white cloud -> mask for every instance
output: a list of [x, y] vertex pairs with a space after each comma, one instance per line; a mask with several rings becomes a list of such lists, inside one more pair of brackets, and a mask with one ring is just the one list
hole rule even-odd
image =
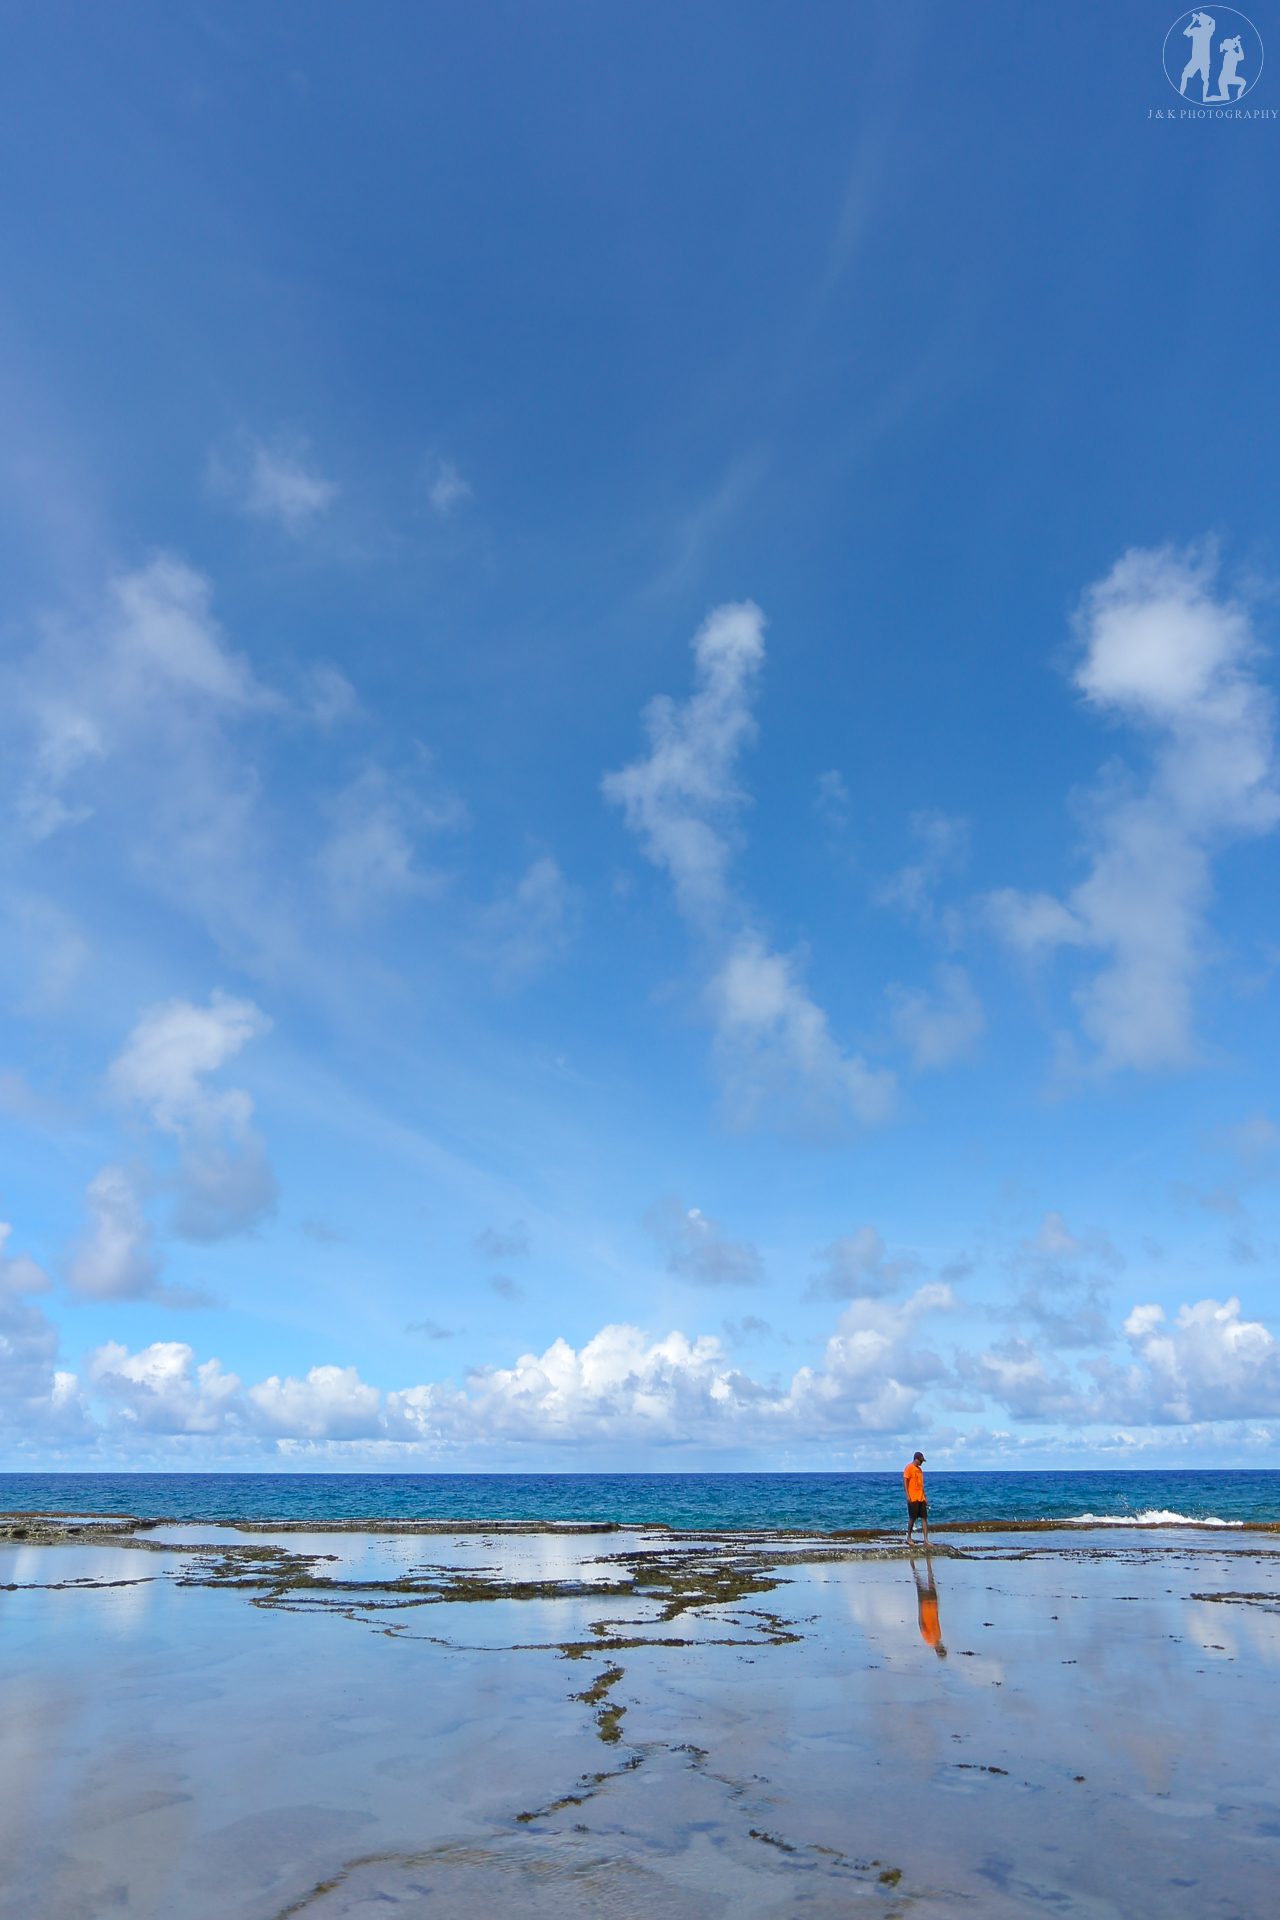
[[177, 1195], [169, 1220], [170, 1230], [184, 1238], [207, 1242], [249, 1229], [274, 1210], [279, 1191], [260, 1135], [252, 1125], [253, 1099], [242, 1089], [211, 1090], [204, 1080], [237, 1054], [249, 1040], [270, 1031], [272, 1023], [253, 1002], [231, 999], [215, 990], [208, 1008], [177, 999], [153, 1007], [142, 1017], [108, 1074], [108, 1086], [120, 1101], [144, 1107], [156, 1129], [174, 1136], [181, 1146], [177, 1166], [163, 1184]]
[[896, 1038], [911, 1050], [913, 1067], [918, 1071], [939, 1068], [971, 1055], [986, 1026], [985, 1012], [966, 970], [955, 963], [945, 963], [936, 968], [936, 992], [894, 984], [887, 989], [890, 1006], [890, 1024]]
[[[74, 1442], [91, 1435], [94, 1429], [83, 1403], [75, 1376], [57, 1367], [59, 1332], [39, 1307], [22, 1295], [47, 1287], [47, 1280], [35, 1263], [22, 1255], [0, 1259], [0, 1431], [17, 1446]], [[9, 1228], [3, 1227], [0, 1246], [8, 1242]]]
[[970, 829], [968, 820], [934, 811], [920, 811], [910, 814], [909, 825], [911, 835], [920, 847], [920, 856], [875, 890], [873, 898], [877, 905], [896, 906], [930, 926], [935, 923], [935, 891], [943, 879], [964, 869], [968, 861]]
[[1060, 1421], [1074, 1425], [1102, 1416], [1102, 1410], [1089, 1391], [1090, 1384], [1058, 1362], [1052, 1370], [1032, 1343], [1015, 1335], [976, 1356], [957, 1355], [956, 1367], [960, 1378], [1004, 1406], [1013, 1417], [1034, 1422]]
[[124, 1049], [108, 1070], [108, 1084], [117, 1098], [147, 1107], [155, 1126], [178, 1135], [215, 1117], [243, 1125], [253, 1110], [248, 1095], [235, 1090], [214, 1094], [202, 1080], [240, 1052], [247, 1042], [270, 1031], [272, 1022], [252, 1002], [231, 999], [215, 989], [207, 1008], [176, 999], [155, 1005], [146, 1012], [130, 1034]]
[[677, 1331], [654, 1343], [634, 1326], [608, 1326], [578, 1351], [559, 1339], [540, 1356], [524, 1354], [513, 1368], [472, 1373], [462, 1393], [445, 1386], [421, 1386], [386, 1396], [387, 1430], [438, 1445], [504, 1440], [571, 1445], [664, 1445], [761, 1446], [824, 1434], [899, 1432], [917, 1419], [918, 1403], [928, 1383], [946, 1371], [936, 1357], [917, 1343], [922, 1317], [952, 1305], [949, 1289], [931, 1285], [903, 1304], [856, 1302], [842, 1317], [820, 1368], [802, 1368], [787, 1387], [761, 1385], [735, 1367], [712, 1335], [691, 1340]]
[[646, 857], [670, 874], [680, 912], [719, 957], [705, 991], [733, 1121], [747, 1126], [764, 1112], [774, 1123], [823, 1132], [850, 1114], [863, 1125], [883, 1121], [895, 1110], [895, 1083], [891, 1073], [871, 1069], [859, 1055], [846, 1056], [832, 1036], [825, 1012], [811, 999], [799, 976], [800, 958], [775, 952], [754, 928], [727, 884], [735, 817], [748, 798], [735, 781], [736, 756], [758, 731], [750, 707], [764, 654], [764, 615], [750, 601], [715, 609], [694, 638], [696, 692], [682, 704], [660, 695], [644, 710], [650, 753], [601, 781], [606, 799], [623, 807], [627, 826], [640, 838]]
[[86, 1380], [95, 1393], [111, 1401], [119, 1417], [142, 1432], [166, 1434], [218, 1435], [234, 1424], [241, 1383], [237, 1375], [224, 1373], [217, 1358], [197, 1365], [192, 1347], [180, 1342], [157, 1342], [133, 1355], [120, 1343], [109, 1342], [90, 1355], [85, 1368]]
[[871, 1068], [860, 1054], [846, 1055], [832, 1036], [825, 1011], [816, 1004], [798, 976], [798, 959], [772, 951], [759, 936], [748, 930], [738, 940], [705, 991], [715, 1024], [717, 1055], [725, 1084], [730, 1118], [736, 1126], [749, 1126], [764, 1113], [772, 1122], [806, 1133], [827, 1133], [849, 1113], [862, 1125], [880, 1124], [894, 1117], [898, 1102], [895, 1076], [888, 1070]]
[[305, 443], [289, 448], [250, 442], [247, 470], [230, 473], [216, 461], [211, 462], [210, 475], [216, 488], [232, 492], [243, 512], [257, 518], [272, 521], [291, 534], [299, 533], [307, 522], [330, 507], [341, 491], [335, 483], [325, 479], [308, 464]]
[[1105, 1355], [1072, 1369], [1060, 1360], [1048, 1361], [1033, 1343], [1016, 1336], [976, 1356], [961, 1354], [956, 1363], [959, 1376], [1003, 1405], [1017, 1419], [1077, 1426], [1117, 1422], [1133, 1427], [1174, 1427], [1280, 1415], [1280, 1344], [1262, 1322], [1243, 1320], [1238, 1297], [1222, 1302], [1209, 1298], [1181, 1306], [1171, 1324], [1159, 1303], [1135, 1306], [1122, 1327], [1134, 1358], [1129, 1367], [1117, 1366]]
[[734, 782], [734, 766], [741, 748], [753, 740], [758, 729], [750, 708], [756, 680], [764, 659], [764, 615], [750, 602], [717, 607], [694, 638], [696, 692], [683, 706], [660, 694], [646, 707], [643, 722], [651, 744], [648, 757], [602, 779], [604, 797], [623, 807], [627, 827], [641, 838], [646, 857], [670, 873], [681, 911], [698, 926], [712, 925], [729, 904], [726, 875], [732, 847], [726, 830], [747, 796]]
[[34, 737], [18, 808], [30, 834], [38, 840], [91, 817], [102, 781], [86, 785], [87, 777], [146, 737], [183, 761], [186, 779], [199, 785], [210, 745], [193, 755], [194, 736], [211, 719], [279, 708], [279, 699], [259, 684], [244, 657], [229, 650], [211, 614], [209, 582], [176, 558], [162, 554], [140, 569], [112, 580], [101, 616], [82, 626], [48, 623], [39, 647], [17, 671], [11, 689], [12, 711], [25, 719]]
[[1123, 1325], [1126, 1338], [1147, 1369], [1147, 1378], [1109, 1379], [1109, 1391], [1125, 1417], [1177, 1423], [1280, 1414], [1280, 1344], [1262, 1322], [1242, 1320], [1240, 1299], [1233, 1297], [1222, 1303], [1210, 1298], [1180, 1307], [1172, 1325], [1159, 1305], [1135, 1306]]
[[1098, 1070], [1186, 1065], [1196, 1058], [1191, 996], [1206, 956], [1212, 853], [1230, 841], [1271, 831], [1280, 818], [1280, 798], [1275, 779], [1271, 695], [1250, 670], [1256, 649], [1246, 611], [1234, 601], [1213, 597], [1213, 565], [1167, 549], [1129, 552], [1085, 597], [1077, 624], [1084, 651], [1075, 682], [1096, 711], [1134, 723], [1153, 741], [1152, 769], [1142, 783], [1113, 769], [1094, 791], [1090, 808], [1091, 869], [1065, 900], [1001, 889], [986, 902], [992, 923], [1008, 943], [1027, 954], [1069, 945], [1105, 958], [1075, 996], [1082, 1026]]
[[891, 1259], [880, 1235], [871, 1226], [863, 1226], [850, 1235], [840, 1237], [813, 1256], [824, 1263], [824, 1270], [815, 1277], [806, 1291], [806, 1298], [865, 1299], [884, 1296], [896, 1292], [903, 1278], [919, 1272], [921, 1263], [912, 1255], [903, 1254]]
[[163, 1297], [158, 1281], [160, 1264], [153, 1247], [153, 1234], [133, 1184], [123, 1167], [108, 1165], [89, 1182], [85, 1198], [91, 1225], [88, 1234], [69, 1250], [67, 1269], [68, 1281], [72, 1291], [84, 1300], [119, 1300]]
[[310, 1368], [304, 1380], [274, 1376], [248, 1389], [245, 1398], [261, 1430], [298, 1439], [348, 1439], [380, 1437], [384, 1431], [381, 1416], [382, 1397], [379, 1390], [362, 1382], [353, 1366], [322, 1365]]
[[[902, 1303], [856, 1301], [839, 1320], [820, 1368], [803, 1367], [788, 1385], [762, 1385], [736, 1367], [715, 1336], [688, 1337], [676, 1330], [656, 1342], [635, 1326], [608, 1325], [577, 1350], [559, 1338], [540, 1355], [524, 1354], [509, 1368], [472, 1370], [461, 1389], [446, 1380], [382, 1393], [349, 1366], [316, 1365], [302, 1378], [274, 1376], [246, 1388], [214, 1358], [201, 1364], [183, 1342], [157, 1342], [135, 1354], [114, 1341], [95, 1351], [86, 1363], [84, 1389], [108, 1408], [107, 1435], [126, 1446], [131, 1436], [220, 1436], [239, 1450], [268, 1447], [285, 1453], [314, 1445], [371, 1443], [428, 1457], [526, 1444], [576, 1448], [703, 1445], [713, 1448], [758, 1448], [836, 1434], [891, 1433], [918, 1426], [920, 1396], [946, 1369], [919, 1339], [922, 1320], [953, 1305], [949, 1289], [935, 1284]], [[81, 1406], [81, 1384], [68, 1375], [70, 1400]], [[426, 1321], [421, 1329], [442, 1339], [448, 1332]]]
[[13, 1231], [11, 1224], [0, 1220], [0, 1298], [11, 1298], [29, 1293], [47, 1291], [51, 1284], [43, 1269], [26, 1253], [8, 1254], [7, 1247]]
[[706, 1217], [698, 1208], [686, 1209], [681, 1201], [670, 1196], [646, 1213], [644, 1223], [662, 1250], [668, 1270], [705, 1285], [754, 1284], [763, 1279], [763, 1264], [755, 1246], [723, 1237], [719, 1222]]

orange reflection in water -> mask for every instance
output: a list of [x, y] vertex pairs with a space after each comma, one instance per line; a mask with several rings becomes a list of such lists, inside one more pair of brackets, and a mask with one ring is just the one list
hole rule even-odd
[[925, 1565], [925, 1575], [922, 1579], [917, 1562], [913, 1559], [911, 1563], [917, 1591], [918, 1622], [920, 1634], [926, 1645], [932, 1648], [940, 1659], [947, 1658], [947, 1650], [942, 1640], [939, 1617], [938, 1598], [931, 1559], [926, 1556]]

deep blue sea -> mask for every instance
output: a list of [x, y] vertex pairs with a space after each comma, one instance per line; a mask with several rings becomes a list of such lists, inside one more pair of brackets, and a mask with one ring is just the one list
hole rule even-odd
[[[680, 1529], [797, 1529], [897, 1528], [904, 1520], [901, 1474], [707, 1473], [637, 1474], [82, 1474], [0, 1473], [0, 1511], [54, 1512], [202, 1521], [396, 1519], [657, 1523]], [[1118, 1524], [1255, 1524], [1280, 1521], [1280, 1471], [927, 1473], [932, 1526], [968, 1521], [1097, 1520]]]

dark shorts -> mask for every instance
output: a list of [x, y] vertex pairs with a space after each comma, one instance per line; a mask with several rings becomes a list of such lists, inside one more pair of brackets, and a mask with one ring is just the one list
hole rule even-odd
[[927, 1501], [908, 1501], [908, 1511], [909, 1525], [919, 1520], [927, 1525]]

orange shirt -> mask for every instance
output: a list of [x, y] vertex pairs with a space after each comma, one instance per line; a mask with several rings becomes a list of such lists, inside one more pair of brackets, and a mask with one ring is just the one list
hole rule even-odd
[[903, 1476], [908, 1502], [920, 1502], [925, 1500], [924, 1481], [921, 1468], [913, 1461], [904, 1470]]
[[918, 1594], [918, 1622], [921, 1635], [928, 1646], [936, 1649], [940, 1642], [941, 1637], [936, 1594], [931, 1591], [925, 1591]]

